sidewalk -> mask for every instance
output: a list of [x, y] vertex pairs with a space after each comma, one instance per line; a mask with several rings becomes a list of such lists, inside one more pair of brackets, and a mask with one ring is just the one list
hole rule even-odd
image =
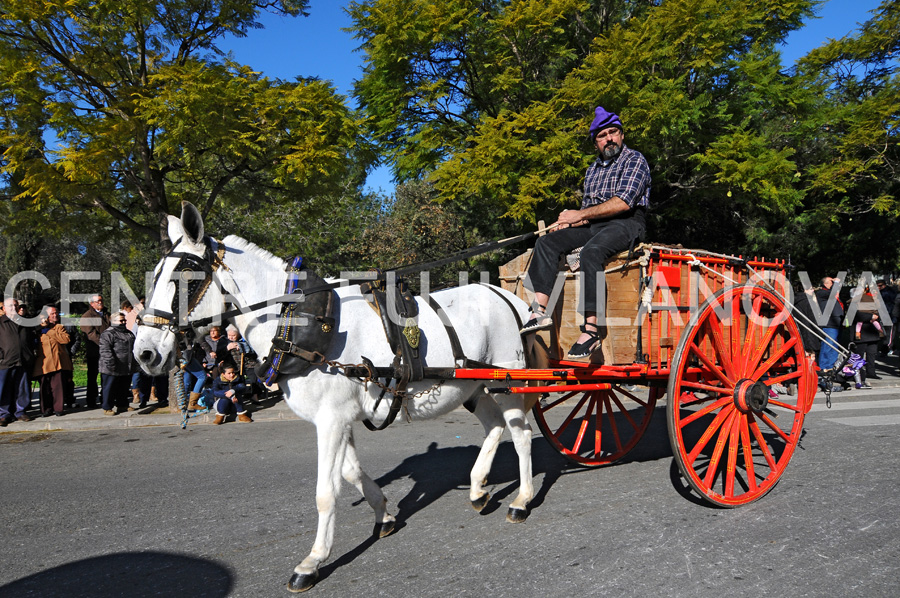
[[[89, 410], [83, 408], [85, 392], [84, 387], [76, 388], [76, 402], [83, 407], [59, 417], [36, 417], [30, 422], [15, 422], [0, 430], [0, 434], [21, 432], [76, 431], [159, 426], [182, 426], [182, 414], [171, 408], [156, 409], [154, 403], [144, 409], [112, 416], [104, 415], [100, 408]], [[259, 405], [247, 405], [255, 422], [298, 420], [297, 416], [293, 413], [279, 394], [263, 402]], [[874, 390], [900, 387], [900, 356], [890, 356], [877, 359], [876, 366], [881, 379], [868, 381]], [[190, 418], [188, 425], [211, 425], [216, 414], [207, 412]], [[840, 401], [841, 397], [858, 397], [872, 390], [853, 390], [832, 394], [832, 402]], [[28, 414], [33, 417], [38, 411], [36, 397]], [[824, 402], [825, 396], [823, 392], [818, 392], [815, 397], [815, 402]]]
[[[78, 431], [159, 426], [182, 426], [182, 413], [169, 406], [158, 410], [154, 402], [143, 409], [124, 413], [112, 416], [104, 415], [102, 409], [84, 409], [85, 387], [80, 387], [75, 390], [76, 404], [81, 407], [67, 412], [63, 416], [35, 417], [38, 412], [36, 394], [28, 414], [34, 419], [29, 422], [16, 421], [4, 428], [0, 428], [0, 433], [62, 431]], [[259, 405], [245, 404], [256, 422], [294, 420], [298, 419], [278, 393], [275, 397], [262, 401]], [[188, 426], [202, 424], [211, 426], [216, 413], [204, 412], [189, 419]], [[228, 421], [228, 425], [233, 425], [234, 421]]]

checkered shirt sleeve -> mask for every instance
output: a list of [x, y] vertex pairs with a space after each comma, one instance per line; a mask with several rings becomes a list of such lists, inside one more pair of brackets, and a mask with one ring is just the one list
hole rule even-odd
[[605, 202], [613, 197], [619, 197], [632, 208], [639, 207], [649, 207], [649, 201], [651, 178], [649, 167], [645, 158], [640, 152], [625, 147], [616, 160], [607, 164], [598, 159], [589, 167], [585, 177], [582, 209]]

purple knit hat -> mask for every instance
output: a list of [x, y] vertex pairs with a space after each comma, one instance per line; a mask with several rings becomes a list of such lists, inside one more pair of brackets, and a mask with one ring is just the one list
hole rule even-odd
[[600, 105], [595, 110], [595, 117], [590, 126], [589, 131], [589, 135], [592, 141], [594, 139], [599, 131], [605, 128], [613, 126], [617, 127], [623, 131], [623, 127], [618, 115], [608, 111]]

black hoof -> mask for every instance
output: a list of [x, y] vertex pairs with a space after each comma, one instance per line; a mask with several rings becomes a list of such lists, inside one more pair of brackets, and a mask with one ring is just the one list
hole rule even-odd
[[394, 520], [390, 520], [380, 523], [382, 524], [376, 524], [375, 529], [376, 534], [379, 538], [383, 538], [391, 534], [395, 531], [396, 521]]
[[316, 583], [319, 576], [318, 571], [316, 571], [311, 574], [304, 574], [294, 573], [287, 584], [287, 589], [294, 593], [298, 593], [306, 591], [312, 588]]
[[483, 510], [490, 498], [490, 493], [486, 493], [479, 498], [475, 500], [471, 501], [472, 508], [478, 512], [480, 512]]
[[523, 522], [527, 519], [528, 515], [528, 511], [525, 509], [521, 509], [509, 507], [507, 515], [507, 521], [514, 523], [519, 523]]

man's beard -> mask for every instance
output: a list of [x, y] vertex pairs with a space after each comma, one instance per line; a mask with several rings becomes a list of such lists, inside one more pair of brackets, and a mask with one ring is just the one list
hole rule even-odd
[[610, 160], [616, 158], [620, 153], [622, 149], [622, 146], [612, 141], [608, 141], [601, 151], [601, 155], [604, 160]]

